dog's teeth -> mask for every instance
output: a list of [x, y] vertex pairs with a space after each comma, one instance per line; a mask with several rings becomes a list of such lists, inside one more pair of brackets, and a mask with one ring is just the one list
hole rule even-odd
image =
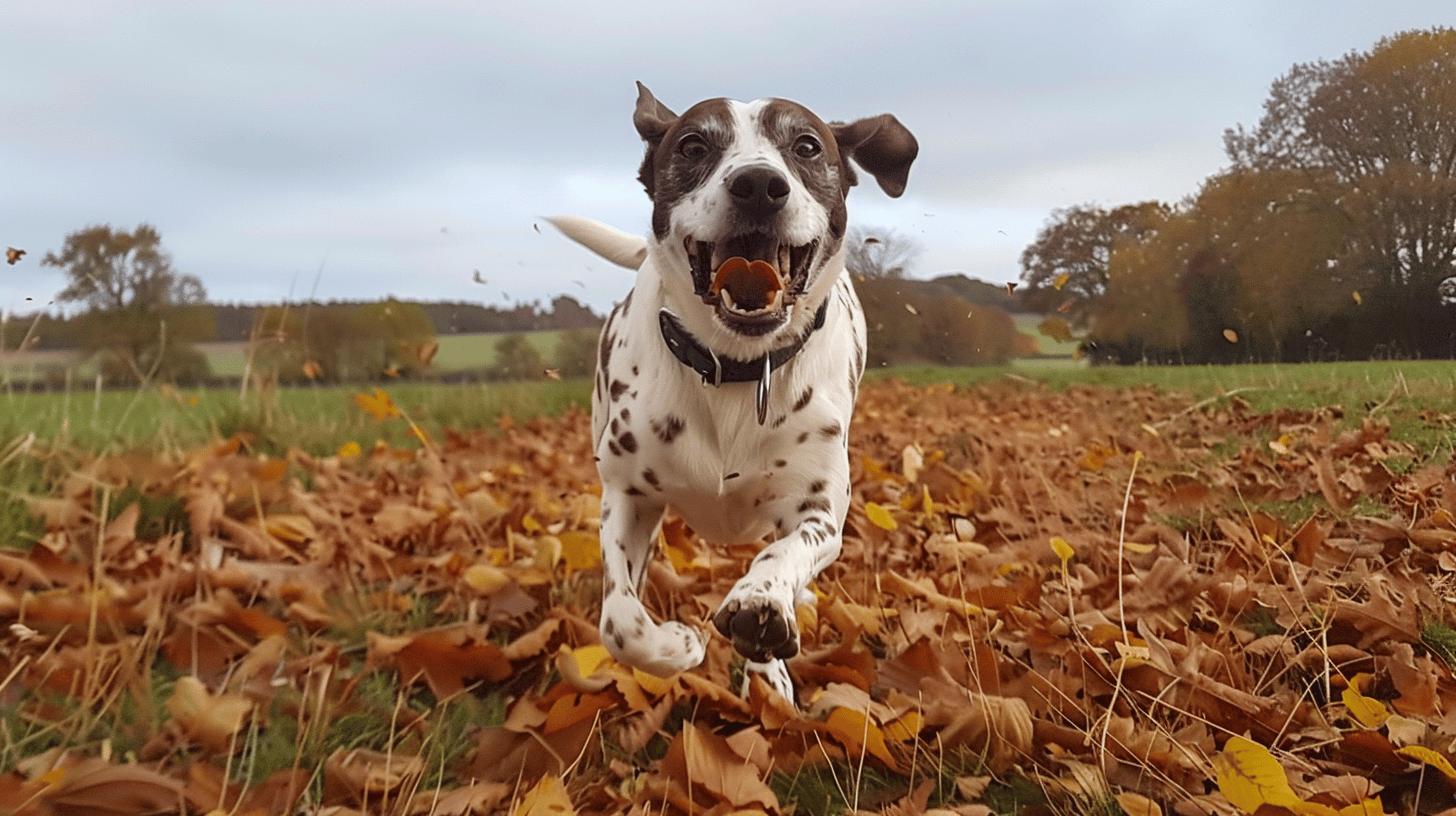
[[790, 247], [786, 244], [782, 244], [779, 249], [779, 273], [781, 279], [786, 279], [790, 277], [792, 273]]
[[725, 287], [721, 292], [724, 305], [730, 310], [737, 311], [736, 305], [729, 291]]

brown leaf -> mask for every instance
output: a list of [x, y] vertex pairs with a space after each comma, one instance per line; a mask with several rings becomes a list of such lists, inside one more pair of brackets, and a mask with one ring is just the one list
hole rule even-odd
[[498, 682], [511, 675], [511, 666], [499, 647], [483, 639], [465, 626], [451, 629], [394, 637], [371, 632], [367, 636], [368, 649], [367, 660], [370, 665], [386, 665], [396, 667], [403, 681], [410, 682], [423, 678], [439, 700], [461, 692], [470, 681]]
[[43, 793], [40, 799], [58, 816], [105, 816], [110, 813], [119, 816], [140, 816], [144, 814], [176, 813], [182, 806], [182, 784], [147, 768], [134, 765], [113, 765], [100, 760], [89, 759], [72, 766], [57, 769], [58, 782]]

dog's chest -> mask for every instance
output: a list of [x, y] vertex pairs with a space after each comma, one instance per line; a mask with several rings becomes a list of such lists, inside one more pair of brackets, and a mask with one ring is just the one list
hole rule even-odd
[[[824, 444], [826, 433], [842, 433], [848, 420], [848, 395], [834, 395], [831, 382], [812, 382], [805, 376], [784, 376], [775, 384], [766, 423], [757, 423], [754, 383], [725, 384], [717, 388], [706, 386], [673, 359], [654, 356], [651, 366], [641, 366], [631, 384], [617, 387], [615, 400], [609, 383], [603, 398], [594, 404], [602, 431], [596, 452], [603, 483], [661, 500], [679, 512], [697, 532], [712, 540], [727, 543], [754, 541], [773, 530], [773, 504], [789, 497], [792, 481], [822, 468], [824, 456], [844, 456], [842, 447]], [[806, 374], [818, 367], [804, 366]]]

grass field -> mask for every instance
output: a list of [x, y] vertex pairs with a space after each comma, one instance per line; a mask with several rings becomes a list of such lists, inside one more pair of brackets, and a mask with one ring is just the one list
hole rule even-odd
[[[736, 698], [742, 667], [725, 638], [710, 636], [706, 664], [661, 681], [617, 665], [596, 642], [600, 521], [585, 406], [588, 381], [471, 385], [396, 383], [387, 392], [431, 442], [425, 449], [403, 418], [376, 419], [356, 404], [357, 388], [298, 388], [265, 395], [158, 388], [132, 393], [0, 394], [0, 614], [11, 636], [0, 669], [15, 702], [0, 712], [0, 800], [42, 804], [18, 813], [106, 812], [90, 781], [122, 773], [157, 812], [184, 787], [193, 812], [487, 813], [542, 784], [586, 814], [691, 800], [664, 813], [739, 812], [905, 812], [1121, 814], [1145, 796], [1166, 812], [1233, 812], [1216, 789], [1219, 743], [1242, 733], [1313, 774], [1337, 778], [1364, 755], [1327, 736], [1336, 728], [1393, 752], [1380, 728], [1351, 720], [1357, 702], [1386, 714], [1406, 676], [1378, 668], [1371, 682], [1347, 678], [1359, 667], [1402, 664], [1443, 679], [1456, 662], [1456, 585], [1437, 563], [1456, 547], [1446, 488], [1456, 430], [1456, 368], [1446, 362], [1207, 368], [901, 368], [870, 373], [850, 441], [856, 467], [840, 560], [814, 585], [821, 600], [798, 611], [803, 650], [793, 663], [800, 710]], [[648, 580], [651, 613], [702, 628], [755, 549], [721, 547], [669, 522], [661, 540], [672, 568]], [[1418, 787], [1421, 769], [1396, 758], [1373, 776], [1391, 792]], [[1434, 734], [1441, 716], [1436, 704], [1401, 716]], [[1159, 745], [1185, 734], [1192, 749], [1119, 752], [1116, 745]], [[1200, 672], [1183, 654], [1216, 655], [1219, 671]], [[398, 808], [370, 809], [385, 791]]]
[[[246, 429], [271, 448], [292, 445], [311, 452], [329, 451], [346, 441], [372, 442], [374, 434], [399, 436], [399, 429], [381, 429], [353, 405], [352, 397], [361, 387], [317, 387], [284, 388], [266, 400], [253, 396], [240, 403], [236, 391], [198, 390], [93, 393], [80, 388], [69, 394], [0, 393], [0, 441], [33, 432], [41, 440], [93, 449], [124, 448], [140, 445], [175, 449]], [[1018, 361], [1014, 366], [969, 368], [901, 367], [868, 372], [871, 379], [900, 378], [911, 384], [951, 383], [968, 387], [998, 381], [1059, 388], [1084, 385], [1112, 388], [1151, 387], [1204, 399], [1233, 393], [1260, 409], [1340, 405], [1353, 412], [1377, 404], [1398, 425], [1412, 424], [1422, 411], [1456, 412], [1456, 365], [1442, 361], [1163, 367], [1077, 367], [1064, 360]], [[504, 413], [518, 418], [559, 412], [570, 406], [586, 407], [589, 395], [588, 380], [450, 385], [403, 383], [387, 387], [397, 403], [427, 430], [487, 427]], [[540, 333], [538, 342], [550, 344], [550, 333]]]
[[[1456, 585], [1438, 565], [1456, 546], [1445, 487], [1456, 442], [1456, 365], [1440, 362], [1091, 369], [1048, 363], [1034, 367], [886, 369], [869, 373], [850, 441], [856, 468], [841, 558], [815, 585], [821, 600], [798, 611], [804, 649], [793, 663], [801, 710], [736, 698], [742, 667], [725, 638], [710, 636], [705, 665], [657, 682], [616, 664], [596, 641], [600, 521], [585, 407], [588, 380], [479, 385], [395, 383], [387, 391], [405, 418], [376, 419], [355, 402], [360, 388], [294, 388], [266, 394], [171, 389], [0, 395], [0, 615], [11, 636], [0, 671], [16, 702], [0, 711], [0, 797], [45, 806], [16, 813], [107, 812], [89, 780], [123, 773], [156, 810], [184, 789], [194, 812], [291, 812], [492, 813], [494, 805], [446, 810], [444, 802], [504, 803], [552, 784], [584, 814], [692, 800], [672, 813], [785, 811], [801, 814], [902, 813], [985, 802], [975, 814], [1128, 814], [1143, 795], [1167, 812], [1231, 812], [1215, 785], [1219, 741], [1244, 733], [1315, 774], [1336, 778], [1363, 755], [1326, 736], [1334, 727], [1394, 752], [1379, 728], [1352, 721], [1352, 688], [1386, 714], [1405, 676], [1382, 670], [1363, 686], [1344, 671], [1401, 661], [1443, 678], [1456, 663]], [[710, 615], [755, 548], [720, 548], [669, 522], [660, 543], [672, 565], [644, 594], [653, 612], [711, 631]], [[1422, 772], [1397, 758], [1379, 771], [1387, 791], [1415, 790]], [[1100, 744], [1110, 731], [1116, 744], [1157, 744], [1187, 733], [1193, 750], [1123, 752]], [[1195, 650], [1259, 672], [1188, 673]], [[1059, 787], [1122, 765], [1092, 800]], [[1434, 733], [1441, 715], [1408, 707], [1402, 717]], [[1081, 695], [1048, 705], [1047, 689]], [[382, 791], [400, 805], [370, 811]]]

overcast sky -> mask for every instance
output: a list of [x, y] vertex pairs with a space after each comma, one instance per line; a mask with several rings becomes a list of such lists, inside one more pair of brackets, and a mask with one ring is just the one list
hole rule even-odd
[[624, 294], [630, 278], [533, 223], [541, 213], [583, 214], [645, 232], [650, 205], [634, 177], [642, 148], [630, 122], [637, 78], [679, 112], [700, 98], [782, 96], [803, 102], [828, 120], [892, 111], [917, 134], [922, 149], [904, 198], [891, 201], [870, 183], [850, 195], [851, 222], [901, 229], [925, 244], [918, 275], [958, 271], [997, 282], [1015, 278], [1019, 253], [1052, 209], [1074, 203], [1180, 198], [1223, 164], [1222, 130], [1257, 118], [1269, 82], [1294, 63], [1366, 48], [1385, 33], [1456, 22], [1451, 0], [1167, 2], [742, 2], [713, 4], [632, 2], [322, 3], [0, 1], [0, 242], [30, 251], [19, 266], [0, 266], [0, 308], [25, 310], [27, 296], [43, 303], [59, 288], [60, 275], [38, 263], [70, 230], [93, 223], [157, 225], [180, 270], [200, 276], [215, 300], [274, 300], [307, 294], [321, 266], [320, 298], [398, 297], [506, 302], [570, 293], [600, 308]]

